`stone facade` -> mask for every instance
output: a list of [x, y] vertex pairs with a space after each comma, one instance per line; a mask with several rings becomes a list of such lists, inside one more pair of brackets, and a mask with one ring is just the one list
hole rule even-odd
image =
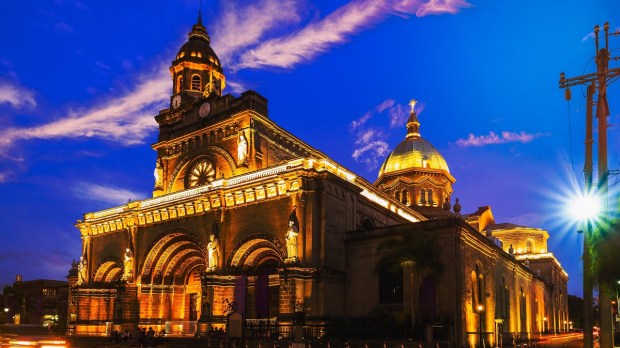
[[[223, 89], [225, 79], [214, 52], [208, 46], [208, 35], [199, 20], [190, 34], [191, 45], [184, 45], [171, 66], [174, 88], [170, 106], [155, 117], [161, 132], [153, 148], [157, 152], [153, 197], [98, 212], [87, 213], [77, 224], [83, 240], [82, 257], [85, 266], [70, 276], [70, 325], [77, 334], [103, 334], [109, 329], [132, 330], [138, 325], [174, 333], [204, 333], [211, 327], [224, 327], [228, 313], [239, 312], [247, 322], [263, 321], [281, 326], [291, 325], [302, 312], [306, 323], [322, 327], [339, 318], [357, 318], [379, 310], [391, 315], [403, 314], [418, 327], [443, 326], [442, 338], [457, 347], [476, 345], [482, 337], [488, 345], [545, 332], [544, 317], [564, 319], [566, 295], [554, 289], [566, 289], [566, 278], [560, 266], [535, 268], [504, 249], [483, 229], [493, 221], [487, 213], [484, 218], [464, 217], [449, 211], [453, 180], [441, 155], [425, 141], [420, 146], [430, 153], [416, 153], [421, 165], [407, 159], [405, 152], [391, 159], [414, 164], [392, 172], [383, 172], [375, 185], [349, 171], [275, 124], [268, 116], [267, 100], [252, 90], [235, 97], [208, 86], [206, 77], [215, 75]], [[408, 268], [394, 273], [385, 271], [383, 262], [390, 254], [381, 245], [408, 235], [431, 237], [434, 253], [443, 270]], [[403, 189], [413, 194], [422, 190], [431, 196], [403, 199]], [[409, 130], [419, 137], [414, 108]], [[202, 84], [188, 84], [187, 78], [197, 75]], [[515, 234], [515, 244], [523, 237]], [[392, 285], [393, 294], [384, 293]], [[425, 161], [428, 154], [434, 162]]]

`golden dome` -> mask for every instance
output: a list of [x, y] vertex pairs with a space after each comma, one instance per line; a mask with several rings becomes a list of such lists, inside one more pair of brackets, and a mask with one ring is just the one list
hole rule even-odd
[[420, 136], [419, 129], [419, 122], [412, 106], [412, 110], [407, 125], [408, 134], [405, 139], [392, 151], [383, 164], [379, 172], [379, 177], [389, 173], [412, 169], [435, 170], [443, 170], [449, 173], [448, 165], [443, 157], [430, 143]]

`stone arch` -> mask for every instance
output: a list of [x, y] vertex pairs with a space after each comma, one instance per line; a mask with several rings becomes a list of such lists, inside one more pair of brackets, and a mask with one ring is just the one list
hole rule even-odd
[[109, 283], [118, 280], [122, 277], [123, 273], [123, 266], [119, 259], [112, 257], [108, 257], [101, 261], [96, 270], [93, 277], [93, 281], [97, 283]]
[[287, 256], [286, 247], [280, 242], [278, 238], [270, 234], [262, 233], [250, 235], [241, 240], [235, 247], [230, 254], [228, 259], [226, 265], [232, 268], [243, 269], [253, 268], [268, 260], [276, 260], [281, 264]]
[[[167, 187], [169, 193], [173, 192], [175, 183], [180, 175], [186, 171], [189, 164], [193, 162], [200, 157], [205, 157], [215, 162], [213, 155], [219, 155], [225, 160], [232, 172], [236, 171], [237, 166], [235, 161], [231, 154], [221, 147], [209, 145], [211, 146], [203, 146], [199, 152], [194, 152], [186, 154], [181, 157], [170, 178]], [[221, 173], [221, 169], [215, 173], [217, 174]]]
[[180, 230], [176, 230], [173, 232], [166, 232], [159, 236], [148, 249], [148, 251], [140, 267], [139, 278], [143, 284], [183, 284], [191, 272], [197, 268], [206, 268], [204, 249], [205, 243], [200, 237], [186, 231]]

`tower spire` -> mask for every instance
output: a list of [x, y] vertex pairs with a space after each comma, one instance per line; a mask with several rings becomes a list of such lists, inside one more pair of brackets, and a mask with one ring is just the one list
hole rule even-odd
[[418, 102], [414, 99], [413, 99], [408, 103], [411, 107], [410, 115], [406, 125], [407, 130], [407, 134], [406, 136], [407, 138], [412, 137], [420, 137], [419, 129], [420, 125], [420, 123], [417, 117], [415, 110], [415, 106]]
[[202, 25], [202, 0], [199, 0], [199, 5], [198, 18], [197, 23], [201, 25]]

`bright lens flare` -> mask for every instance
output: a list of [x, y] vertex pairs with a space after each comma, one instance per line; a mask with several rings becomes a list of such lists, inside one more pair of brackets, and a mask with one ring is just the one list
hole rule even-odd
[[585, 195], [587, 194], [579, 194], [574, 197], [568, 201], [568, 210], [569, 216], [573, 219], [578, 222], [582, 222], [596, 220], [601, 212], [601, 205], [600, 200], [597, 195], [593, 194]]

